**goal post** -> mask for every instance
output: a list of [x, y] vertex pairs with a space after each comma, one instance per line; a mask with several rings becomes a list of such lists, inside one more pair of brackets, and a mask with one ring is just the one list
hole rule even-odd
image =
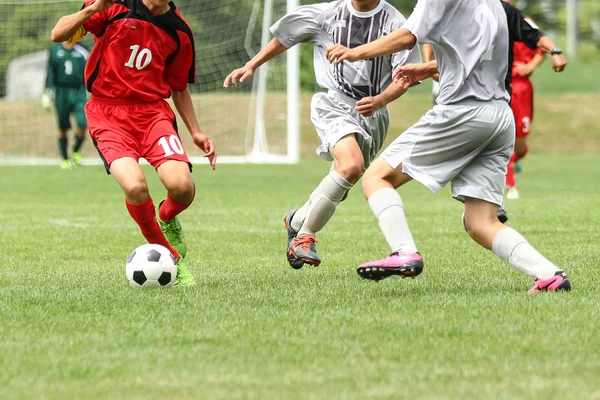
[[[300, 160], [299, 88], [300, 82], [299, 63], [299, 50], [297, 46], [258, 69], [252, 80], [233, 88], [224, 89], [222, 85], [225, 77], [234, 69], [241, 67], [272, 39], [268, 28], [285, 13], [299, 5], [299, 0], [212, 0], [202, 1], [176, 0], [177, 6], [195, 33], [198, 83], [189, 87], [202, 130], [215, 141], [220, 163], [296, 163]], [[53, 45], [49, 40], [49, 32], [60, 16], [78, 11], [84, 0], [0, 0], [0, 164], [59, 164], [56, 140], [58, 129], [54, 112], [42, 110], [41, 99], [44, 89], [48, 49]], [[201, 150], [195, 147], [183, 122], [178, 119], [179, 131], [192, 162], [201, 163], [206, 161]], [[89, 140], [83, 147], [84, 164], [98, 164], [102, 162]], [[82, 44], [91, 49], [94, 42], [89, 34]], [[73, 135], [72, 131], [69, 135], [71, 147]]]

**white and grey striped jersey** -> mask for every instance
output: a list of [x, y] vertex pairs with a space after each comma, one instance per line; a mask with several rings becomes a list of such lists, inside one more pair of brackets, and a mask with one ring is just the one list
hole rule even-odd
[[507, 17], [499, 0], [419, 0], [403, 27], [414, 35], [419, 43], [432, 43], [440, 74], [440, 91], [436, 103], [442, 105], [453, 104], [468, 99], [483, 101], [510, 99], [504, 83], [508, 68], [509, 39]]
[[301, 6], [284, 16], [271, 27], [271, 32], [285, 47], [289, 48], [299, 43], [312, 43], [314, 47], [314, 66], [317, 83], [323, 88], [337, 91], [358, 100], [364, 97], [377, 95], [386, 89], [392, 82], [392, 73], [397, 67], [409, 63], [421, 63], [421, 57], [418, 46], [411, 50], [355, 62], [344, 61], [339, 64], [330, 64], [326, 57], [326, 49], [333, 44], [340, 44], [352, 48], [371, 42], [401, 27], [407, 21], [402, 14], [384, 0], [381, 0], [376, 8], [368, 12], [359, 12], [352, 5], [352, 0], [338, 0], [332, 2]]

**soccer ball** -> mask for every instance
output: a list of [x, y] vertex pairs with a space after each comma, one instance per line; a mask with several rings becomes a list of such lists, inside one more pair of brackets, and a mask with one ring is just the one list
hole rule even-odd
[[170, 287], [176, 279], [177, 273], [177, 266], [174, 258], [168, 249], [160, 245], [154, 244], [144, 244], [135, 249], [128, 258], [126, 265], [126, 275], [132, 287], [140, 288], [141, 287]]

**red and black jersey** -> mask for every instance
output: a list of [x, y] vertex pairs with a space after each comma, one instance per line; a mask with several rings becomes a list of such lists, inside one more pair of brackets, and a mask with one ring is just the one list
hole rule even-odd
[[[530, 80], [528, 76], [523, 77], [518, 74], [515, 70], [515, 64], [519, 63], [523, 64], [527, 64], [532, 61], [532, 60], [536, 54], [544, 54], [542, 50], [538, 49], [533, 50], [526, 45], [525, 43], [521, 42], [515, 42], [513, 49], [514, 58], [512, 66], [512, 81], [523, 80], [528, 81]], [[533, 27], [537, 29], [537, 25], [528, 17], [524, 19]]]
[[[170, 9], [167, 13], [160, 15], [153, 15], [141, 0], [125, 0], [101, 12], [92, 15], [82, 27], [95, 36], [95, 45], [86, 67], [85, 75], [87, 88], [96, 98], [119, 102], [129, 102], [133, 101], [152, 102], [170, 97], [170, 90], [186, 90], [188, 83], [195, 83], [195, 48], [193, 32], [173, 3], [169, 3]], [[90, 6], [95, 0], [86, 0], [84, 7]]]
[[509, 32], [509, 66], [505, 82], [506, 89], [510, 94], [512, 91], [510, 85], [512, 78], [512, 74], [514, 54], [514, 44], [517, 42], [521, 42], [531, 49], [535, 51], [538, 42], [543, 35], [541, 31], [532, 25], [525, 17], [521, 11], [512, 5], [504, 1], [501, 1], [506, 14]]

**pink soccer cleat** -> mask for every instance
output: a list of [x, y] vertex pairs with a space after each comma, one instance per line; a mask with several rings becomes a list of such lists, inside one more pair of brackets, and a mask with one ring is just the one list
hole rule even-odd
[[380, 260], [364, 263], [357, 268], [357, 272], [362, 278], [370, 280], [378, 281], [394, 275], [398, 275], [404, 278], [409, 277], [416, 277], [422, 272], [424, 265], [422, 256], [418, 253], [412, 253], [408, 254], [395, 252], [388, 257]]
[[529, 293], [536, 293], [544, 291], [571, 291], [571, 284], [569, 279], [567, 275], [564, 271], [557, 271], [553, 277], [546, 279], [536, 279], [534, 286], [529, 290]]

